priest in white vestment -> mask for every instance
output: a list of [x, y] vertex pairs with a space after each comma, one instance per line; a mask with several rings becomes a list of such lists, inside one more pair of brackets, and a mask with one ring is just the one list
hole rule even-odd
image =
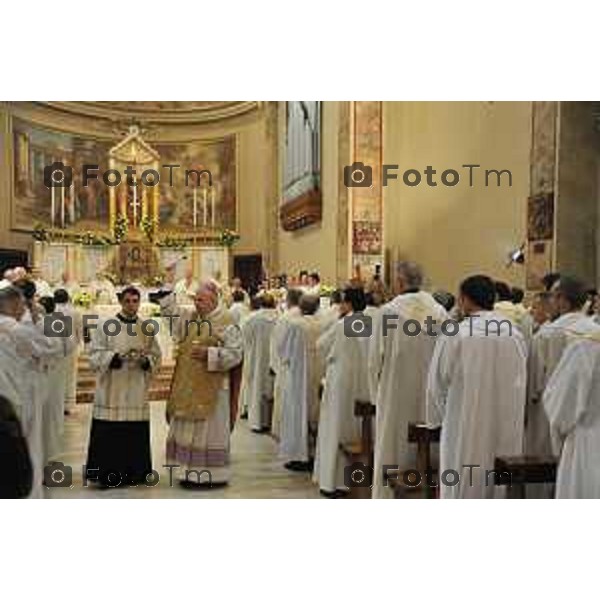
[[25, 359], [25, 373], [22, 397], [25, 415], [22, 424], [29, 448], [34, 477], [31, 498], [43, 498], [42, 484], [45, 459], [44, 434], [44, 408], [49, 396], [49, 363], [63, 354], [63, 344], [60, 338], [46, 335], [41, 307], [33, 301], [36, 294], [35, 283], [26, 279], [22, 279], [16, 283], [24, 297], [26, 305], [25, 311], [14, 327], [14, 333], [17, 339], [17, 353]]
[[234, 322], [224, 303], [219, 298], [218, 290], [213, 281], [200, 282], [194, 298], [194, 310], [178, 308], [172, 293], [167, 295], [160, 300], [163, 317], [179, 315], [172, 319], [174, 336], [177, 342], [176, 365], [170, 394], [167, 404], [167, 418], [169, 425], [167, 444], [167, 463], [178, 466], [174, 474], [184, 487], [209, 487], [228, 484], [230, 476], [230, 442], [232, 399], [229, 373], [242, 361], [242, 338], [240, 329]]
[[494, 461], [497, 456], [515, 456], [523, 454], [523, 427], [525, 406], [527, 346], [520, 329], [502, 315], [494, 312], [494, 282], [486, 276], [478, 275], [467, 278], [461, 285], [459, 296], [461, 311], [466, 317], [460, 324], [458, 335], [441, 335], [437, 343], [429, 371], [427, 393], [427, 421], [431, 426], [442, 426], [440, 449], [440, 495], [441, 499], [458, 498], [492, 498], [501, 496], [502, 492], [494, 484]]
[[192, 268], [187, 268], [184, 278], [177, 281], [174, 288], [174, 292], [176, 297], [177, 303], [181, 305], [190, 304], [197, 288], [198, 288], [198, 281], [194, 279]]
[[496, 292], [496, 300], [493, 311], [511, 320], [520, 330], [523, 335], [528, 346], [531, 342], [533, 334], [534, 324], [532, 317], [522, 304], [514, 302], [513, 291], [505, 282], [495, 282]]
[[298, 289], [293, 288], [288, 290], [286, 297], [286, 307], [274, 328], [271, 339], [270, 358], [270, 368], [274, 374], [274, 392], [273, 409], [271, 429], [273, 435], [278, 439], [280, 438], [281, 415], [284, 382], [286, 365], [280, 360], [279, 346], [287, 326], [290, 320], [301, 315], [299, 304], [303, 293]]
[[10, 287], [14, 283], [15, 279], [15, 273], [14, 269], [9, 269], [4, 270], [3, 277], [0, 281], [0, 289], [5, 289], [3, 288]]
[[229, 311], [236, 325], [241, 325], [244, 320], [250, 315], [250, 308], [244, 292], [240, 290], [235, 290], [232, 295], [232, 302]]
[[341, 290], [335, 290], [331, 297], [331, 303], [329, 307], [325, 308], [319, 308], [317, 315], [321, 321], [321, 333], [318, 343], [318, 350], [323, 362], [331, 351], [336, 337], [336, 326], [347, 310], [346, 305], [343, 305], [343, 294]]
[[592, 318], [581, 312], [586, 299], [586, 288], [582, 281], [562, 275], [553, 285], [551, 292], [551, 303], [553, 320], [542, 325], [534, 337], [529, 360], [528, 396], [526, 418], [526, 453], [535, 456], [548, 456], [552, 454], [552, 449], [548, 419], [541, 401], [547, 383], [560, 360], [564, 349], [572, 339], [572, 334], [585, 334], [600, 330]]
[[530, 313], [533, 321], [533, 334], [535, 335], [543, 325], [551, 320], [553, 311], [551, 299], [551, 292], [539, 292], [535, 294], [532, 300]]
[[34, 267], [31, 271], [30, 277], [36, 287], [36, 295], [38, 298], [47, 297], [53, 296], [53, 292], [51, 287], [47, 281], [42, 278], [42, 274], [39, 268]]
[[[55, 458], [63, 451], [64, 411], [69, 360], [75, 349], [76, 342], [74, 336], [65, 330], [65, 335], [56, 338], [56, 342], [61, 345], [60, 353], [44, 361], [45, 370], [47, 374], [47, 395], [43, 406], [42, 421], [43, 444], [44, 450], [44, 463], [48, 463], [50, 459]], [[62, 327], [62, 319], [64, 315], [55, 312], [56, 305], [53, 297], [43, 297], [40, 301], [46, 311], [45, 319], [50, 321], [44, 324], [48, 327], [52, 326], [52, 320], [61, 319], [59, 327]]]
[[150, 320], [144, 321], [137, 315], [140, 304], [140, 293], [137, 288], [129, 287], [123, 290], [120, 297], [121, 309], [115, 318], [100, 320], [92, 331], [89, 353], [90, 365], [97, 375], [96, 389], [86, 465], [88, 480], [98, 482], [103, 488], [142, 484], [152, 470], [150, 440], [150, 414], [147, 396], [148, 390], [153, 374], [160, 364], [161, 352], [158, 342], [157, 323]]
[[243, 288], [241, 279], [237, 277], [234, 277], [231, 282], [231, 286], [228, 286], [227, 290], [223, 292], [223, 297], [225, 302], [230, 305], [233, 300], [233, 296], [236, 292], [240, 292], [243, 296], [245, 305], [248, 306], [250, 305], [250, 297], [247, 291]]
[[[408, 425], [412, 422], [423, 422], [425, 415], [425, 397], [427, 373], [441, 323], [447, 319], [447, 314], [443, 307], [427, 292], [420, 290], [423, 280], [423, 274], [419, 266], [411, 262], [402, 262], [397, 265], [396, 284], [398, 295], [382, 307], [373, 323], [373, 330], [369, 353], [369, 376], [370, 392], [376, 406], [376, 426], [374, 455], [373, 498], [391, 498], [393, 494], [391, 488], [384, 479], [384, 465], [396, 465], [400, 471], [416, 467], [416, 447], [408, 443]], [[425, 320], [429, 320], [430, 325], [426, 327]]]
[[565, 350], [546, 386], [543, 398], [543, 403], [548, 417], [555, 454], [560, 457], [557, 474], [555, 497], [559, 499], [600, 499], [600, 464], [598, 460], [600, 453], [600, 333], [597, 331], [573, 336], [574, 340]]
[[19, 339], [16, 329], [18, 321], [25, 315], [25, 303], [21, 292], [11, 285], [0, 288], [0, 394], [10, 401], [23, 427], [28, 421], [31, 410], [32, 397], [26, 393], [28, 389], [26, 382], [27, 375], [27, 364], [29, 344], [18, 346]]
[[[327, 354], [324, 358], [325, 382], [320, 409], [317, 446], [313, 479], [320, 489], [322, 496], [335, 497], [348, 493], [344, 481], [344, 469], [350, 463], [340, 449], [340, 444], [348, 444], [360, 441], [361, 435], [361, 421], [353, 414], [356, 400], [369, 401], [368, 374], [368, 337], [346, 337], [344, 330], [344, 319], [339, 318], [333, 327], [333, 343], [322, 346], [323, 336], [331, 336], [329, 331], [322, 335], [318, 344], [321, 350], [327, 348]], [[340, 317], [348, 316], [362, 312], [366, 306], [364, 293], [361, 289], [349, 288], [344, 291], [340, 311]]]
[[271, 339], [278, 317], [274, 299], [270, 294], [266, 294], [261, 297], [262, 308], [251, 313], [241, 326], [243, 342], [243, 368], [240, 403], [248, 408], [248, 423], [252, 431], [256, 433], [264, 433], [271, 430], [271, 414], [273, 398], [273, 377], [270, 372], [270, 349]]
[[277, 352], [283, 368], [284, 376], [282, 387], [279, 455], [286, 461], [284, 466], [289, 470], [311, 471], [319, 412], [319, 391], [321, 372], [317, 351], [317, 342], [322, 330], [321, 321], [317, 314], [319, 299], [313, 296], [304, 295], [300, 302], [301, 316], [289, 319], [278, 341]]
[[81, 312], [72, 304], [70, 295], [67, 290], [62, 287], [54, 291], [54, 299], [56, 303], [56, 312], [61, 313], [71, 319], [72, 329], [72, 338], [74, 343], [73, 350], [64, 360], [65, 363], [64, 368], [66, 372], [66, 386], [64, 404], [64, 412], [66, 416], [75, 410], [76, 403], [78, 365], [80, 352], [83, 342], [83, 320]]

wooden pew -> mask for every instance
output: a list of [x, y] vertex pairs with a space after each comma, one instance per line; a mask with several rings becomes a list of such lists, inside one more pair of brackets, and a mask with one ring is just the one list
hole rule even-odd
[[426, 471], [430, 470], [437, 475], [437, 470], [433, 470], [431, 458], [431, 445], [440, 441], [441, 427], [436, 427], [421, 423], [410, 423], [408, 426], [408, 442], [417, 444], [417, 459], [416, 470], [421, 474], [421, 484], [418, 486], [407, 486], [403, 481], [403, 474], [398, 472], [398, 477], [389, 480], [389, 484], [393, 489], [395, 499], [404, 499], [410, 496], [421, 495], [428, 499], [439, 497], [438, 488], [427, 485]]
[[[350, 464], [359, 462], [373, 468], [374, 460], [373, 456], [374, 450], [373, 420], [376, 408], [370, 401], [356, 400], [354, 408], [354, 415], [361, 419], [361, 438], [358, 442], [346, 444], [342, 443], [338, 444], [340, 449]], [[349, 498], [371, 498], [371, 487], [355, 487], [349, 489]]]
[[494, 485], [505, 485], [509, 487], [507, 498], [526, 498], [526, 484], [556, 483], [557, 458], [548, 456], [544, 457], [525, 456], [501, 456], [495, 458], [494, 469]]

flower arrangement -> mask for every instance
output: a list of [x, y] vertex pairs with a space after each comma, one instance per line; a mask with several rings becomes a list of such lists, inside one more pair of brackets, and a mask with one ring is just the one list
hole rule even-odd
[[114, 242], [110, 237], [101, 235], [97, 235], [92, 232], [88, 230], [84, 233], [77, 236], [76, 241], [82, 245], [87, 246], [103, 246], [112, 245]]
[[333, 286], [322, 284], [320, 287], [320, 297], [331, 297], [336, 288]]
[[33, 233], [32, 231], [32, 236], [34, 240], [42, 242], [46, 242], [50, 241], [50, 234], [49, 232], [42, 223], [37, 222], [34, 226]]
[[157, 228], [158, 222], [156, 218], [145, 215], [140, 222], [140, 227], [149, 243], [153, 243]]
[[219, 240], [221, 245], [231, 248], [240, 238], [239, 234], [237, 232], [227, 229], [225, 229], [220, 232]]
[[126, 241], [127, 237], [128, 230], [128, 226], [126, 217], [120, 212], [116, 216], [115, 222], [113, 228], [113, 238], [115, 244], [119, 244]]
[[78, 292], [73, 295], [72, 301], [74, 305], [84, 308], [88, 308], [92, 305], [93, 299], [89, 292]]

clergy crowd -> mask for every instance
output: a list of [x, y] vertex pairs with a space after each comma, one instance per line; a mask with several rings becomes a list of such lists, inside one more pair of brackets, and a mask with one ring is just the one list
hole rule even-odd
[[[364, 444], [364, 427], [354, 408], [358, 400], [373, 406], [373, 447], [366, 449], [373, 498], [393, 498], [395, 485], [417, 466], [416, 447], [407, 434], [412, 423], [440, 429], [440, 443], [431, 453], [436, 495], [442, 498], [491, 498], [504, 496], [507, 488], [493, 484], [497, 457], [532, 457], [558, 461], [556, 482], [527, 486], [527, 498], [600, 498], [600, 471], [594, 458], [600, 447], [600, 331], [596, 294], [570, 274], [550, 273], [544, 279], [545, 290], [525, 300], [523, 291], [479, 273], [462, 280], [456, 292], [424, 290], [425, 273], [412, 261], [396, 264], [388, 290], [377, 273], [367, 284], [357, 279], [334, 291], [322, 285], [318, 272], [301, 271], [297, 277], [283, 275], [245, 290], [239, 278], [226, 285], [211, 279], [196, 282], [190, 270], [182, 280], [149, 294], [164, 320], [169, 320], [175, 348], [175, 367], [166, 405], [167, 436], [166, 458], [174, 477], [184, 489], [212, 488], [231, 484], [231, 435], [244, 419], [253, 434], [273, 436], [282, 468], [313, 481], [324, 497], [339, 498], [350, 494], [357, 466], [345, 448]], [[41, 497], [62, 450], [64, 419], [75, 407], [78, 353], [86, 352], [97, 379], [85, 469], [86, 485], [102, 488], [141, 484], [153, 476], [148, 391], [163, 354], [153, 325], [139, 316], [142, 293], [134, 284], [119, 290], [116, 314], [85, 331], [80, 314], [73, 306], [67, 285], [51, 289], [36, 273], [19, 268], [7, 270], [0, 284], [0, 414], [2, 418], [2, 448], [9, 448], [13, 466], [0, 475], [0, 494], [10, 497]], [[70, 325], [58, 336], [50, 326], [59, 316]]]

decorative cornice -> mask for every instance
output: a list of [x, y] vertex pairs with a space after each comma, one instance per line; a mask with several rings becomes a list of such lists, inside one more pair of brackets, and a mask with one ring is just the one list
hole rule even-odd
[[54, 101], [34, 102], [32, 104], [65, 113], [109, 120], [110, 121], [132, 119], [157, 124], [194, 124], [205, 123], [223, 120], [242, 115], [258, 110], [261, 106], [261, 102], [251, 101], [117, 101], [74, 101], [70, 102]]

